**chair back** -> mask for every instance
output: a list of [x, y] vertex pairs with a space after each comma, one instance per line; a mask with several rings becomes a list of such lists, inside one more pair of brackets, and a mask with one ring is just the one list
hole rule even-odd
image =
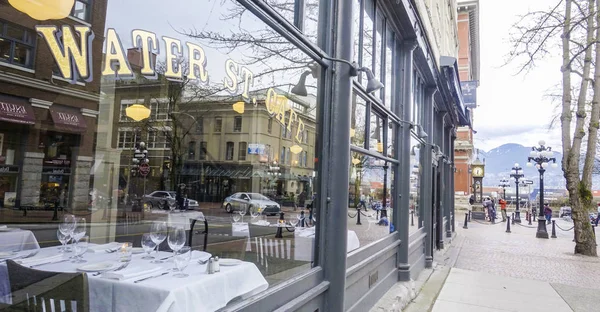
[[12, 304], [4, 311], [58, 311], [89, 312], [89, 296], [87, 276], [83, 273], [62, 273], [42, 271], [23, 266], [11, 260], [7, 260], [7, 266], [12, 298]]

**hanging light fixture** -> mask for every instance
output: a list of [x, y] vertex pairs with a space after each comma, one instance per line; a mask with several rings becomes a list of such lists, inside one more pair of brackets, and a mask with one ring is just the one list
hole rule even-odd
[[245, 111], [245, 103], [246, 102], [241, 101], [237, 102], [232, 105], [232, 109], [236, 112], [240, 114], [243, 114]]
[[354, 165], [358, 165], [360, 162], [361, 161], [357, 158], [352, 158], [352, 162]]
[[302, 147], [296, 144], [297, 145], [295, 145], [291, 147], [290, 146], [290, 151], [295, 154], [299, 154], [303, 149]]
[[149, 117], [151, 113], [151, 110], [145, 106], [141, 104], [134, 104], [126, 108], [126, 116], [136, 121], [140, 121]]
[[8, 2], [17, 10], [24, 13], [37, 20], [59, 20], [68, 17], [74, 5], [75, 0], [58, 0], [50, 1], [28, 0], [9, 0]]

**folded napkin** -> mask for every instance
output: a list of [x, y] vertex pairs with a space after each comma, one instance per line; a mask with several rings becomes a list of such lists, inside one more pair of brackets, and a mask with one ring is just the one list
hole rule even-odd
[[4, 229], [7, 228], [7, 225], [0, 225], [0, 229]]
[[143, 277], [158, 273], [165, 270], [159, 266], [146, 267], [142, 266], [133, 266], [117, 271], [111, 271], [103, 273], [101, 276], [105, 278], [119, 280], [119, 281], [124, 280]]
[[108, 249], [113, 249], [118, 248], [124, 244], [122, 243], [117, 242], [113, 242], [111, 243], [95, 245], [89, 245], [88, 247], [88, 251], [86, 252], [95, 253], [100, 252], [104, 252]]
[[27, 258], [19, 259], [14, 261], [24, 266], [30, 266], [37, 265], [48, 264], [67, 259], [61, 254], [57, 254], [59, 255], [42, 256]]
[[196, 261], [204, 261], [210, 258], [212, 255], [209, 253], [201, 251], [193, 251], [192, 254], [192, 258], [191, 262]]

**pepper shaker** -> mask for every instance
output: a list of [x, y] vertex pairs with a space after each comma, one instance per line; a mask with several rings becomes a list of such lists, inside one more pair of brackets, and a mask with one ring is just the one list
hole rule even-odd
[[220, 272], [220, 267], [219, 258], [217, 255], [214, 260], [214, 270], [215, 274], [216, 272]]
[[207, 274], [214, 274], [214, 258], [212, 257], [210, 257], [207, 264]]

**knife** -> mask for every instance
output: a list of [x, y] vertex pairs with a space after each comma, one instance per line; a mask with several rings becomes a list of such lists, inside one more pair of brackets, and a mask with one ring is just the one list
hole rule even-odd
[[70, 261], [72, 259], [66, 259], [62, 260], [53, 262], [41, 263], [29, 266], [31, 267], [29, 268], [31, 268], [44, 265], [59, 263]]
[[158, 277], [168, 274], [170, 272], [166, 271], [168, 272], [164, 272], [160, 274], [151, 276], [144, 278], [134, 281], [134, 283], [138, 283], [146, 280]]

